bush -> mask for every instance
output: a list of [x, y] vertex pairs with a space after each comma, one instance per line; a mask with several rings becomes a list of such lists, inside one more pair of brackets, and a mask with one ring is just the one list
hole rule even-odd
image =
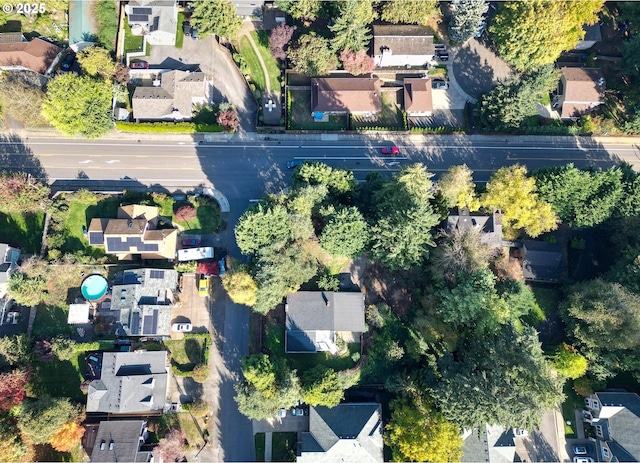
[[188, 410], [192, 416], [198, 419], [202, 418], [208, 414], [209, 410], [209, 406], [205, 401], [201, 400], [197, 400], [191, 404], [184, 404], [182, 409]]
[[186, 205], [181, 207], [176, 211], [175, 216], [176, 220], [183, 222], [189, 222], [197, 217], [197, 211], [192, 205]]
[[192, 376], [193, 380], [199, 383], [204, 383], [207, 379], [209, 375], [209, 367], [205, 364], [198, 364], [194, 369], [192, 373]]
[[169, 122], [139, 122], [141, 123], [117, 121], [116, 124], [116, 129], [123, 132], [136, 133], [189, 133], [206, 132], [211, 133], [223, 131], [222, 126], [215, 124], [196, 124], [192, 122], [183, 122], [179, 123]]

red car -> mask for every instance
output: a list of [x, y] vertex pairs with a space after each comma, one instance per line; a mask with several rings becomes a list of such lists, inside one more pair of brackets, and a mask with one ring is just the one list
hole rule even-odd
[[391, 147], [386, 146], [381, 149], [382, 154], [398, 155], [400, 152], [399, 148], [396, 146], [389, 146]]
[[182, 241], [182, 246], [185, 247], [194, 246], [196, 247], [200, 245], [200, 240], [196, 239], [185, 239], [183, 240]]
[[149, 67], [149, 63], [145, 61], [141, 60], [135, 60], [130, 62], [130, 66], [128, 66], [132, 69], [148, 69]]

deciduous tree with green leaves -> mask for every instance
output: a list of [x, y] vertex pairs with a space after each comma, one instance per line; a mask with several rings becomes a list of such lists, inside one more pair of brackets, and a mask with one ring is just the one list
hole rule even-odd
[[333, 256], [342, 256], [354, 258], [361, 254], [368, 242], [369, 238], [369, 228], [364, 218], [358, 209], [354, 207], [343, 207], [335, 208], [332, 206], [323, 211], [323, 216], [325, 224], [319, 239], [321, 247]]
[[295, 188], [299, 188], [305, 185], [326, 185], [330, 194], [338, 198], [347, 196], [353, 192], [357, 184], [352, 171], [332, 167], [319, 162], [313, 163], [305, 163], [296, 170], [292, 177], [293, 183]]
[[336, 56], [329, 46], [329, 42], [322, 37], [311, 34], [304, 34], [298, 40], [294, 47], [289, 47], [287, 54], [292, 64], [295, 71], [311, 76], [318, 76], [325, 75], [330, 71], [336, 69], [338, 65], [338, 61]]
[[475, 185], [472, 178], [473, 171], [464, 164], [463, 165], [451, 166], [441, 177], [437, 183], [437, 189], [444, 199], [448, 207], [468, 208], [471, 211], [479, 210], [480, 204], [475, 192]]
[[575, 284], [570, 290], [567, 299], [560, 304], [560, 312], [567, 327], [567, 331], [584, 356], [589, 360], [589, 370], [592, 375], [600, 379], [612, 376], [621, 371], [637, 371], [640, 367], [640, 297], [618, 284], [598, 279]]
[[24, 402], [21, 406], [18, 417], [18, 426], [22, 434], [31, 442], [35, 444], [42, 444], [47, 443], [56, 432], [67, 422], [77, 422], [82, 416], [81, 410], [78, 406], [71, 403], [69, 399], [65, 398], [53, 398], [45, 396], [36, 400]]
[[236, 6], [229, 0], [218, 0], [214, 1], [200, 0], [195, 2], [195, 7], [192, 15], [191, 22], [198, 30], [198, 34], [203, 37], [212, 34], [231, 39], [235, 39], [242, 26], [242, 20], [237, 14]]
[[303, 399], [305, 403], [315, 406], [324, 406], [332, 408], [338, 405], [344, 398], [344, 391], [357, 383], [359, 375], [351, 372], [337, 372], [330, 368], [323, 365], [319, 365], [304, 373], [302, 379]]
[[385, 440], [393, 452], [393, 461], [405, 461], [456, 462], [461, 460], [463, 443], [460, 433], [460, 428], [448, 420], [440, 413], [417, 398], [417, 400], [401, 399], [392, 404], [393, 410], [390, 421], [386, 427]]
[[399, 23], [425, 25], [433, 24], [440, 21], [442, 15], [438, 0], [394, 0], [392, 1], [386, 1], [382, 3], [382, 7], [381, 20], [396, 24]]
[[486, 187], [487, 191], [481, 198], [482, 204], [489, 209], [502, 211], [502, 217], [505, 234], [508, 238], [515, 238], [522, 231], [526, 232], [529, 236], [534, 237], [557, 228], [558, 219], [554, 213], [549, 203], [540, 199], [537, 192], [534, 178], [528, 177], [526, 166], [514, 165], [498, 169], [492, 176]]
[[275, 205], [271, 206], [259, 203], [256, 206], [249, 209], [241, 216], [235, 228], [235, 235], [238, 246], [243, 254], [253, 254], [266, 247], [276, 250], [282, 249], [291, 239], [291, 228], [289, 222], [289, 217], [286, 208], [280, 205]]
[[110, 81], [113, 79], [116, 68], [116, 64], [113, 60], [110, 53], [107, 49], [96, 46], [92, 46], [84, 49], [77, 55], [77, 58], [83, 71], [87, 74], [93, 77], [98, 77]]
[[365, 48], [372, 36], [368, 26], [377, 18], [377, 14], [373, 7], [372, 0], [342, 0], [339, 4], [340, 15], [329, 28], [335, 35], [331, 42], [334, 51], [339, 52], [346, 50], [357, 52]]
[[604, 0], [585, 0], [579, 1], [557, 0], [528, 0], [526, 1], [506, 1], [501, 4], [489, 30], [498, 47], [499, 54], [519, 71], [525, 71], [554, 63], [563, 51], [573, 49], [586, 33], [582, 26], [595, 24], [598, 20], [598, 14], [604, 4]]
[[307, 21], [315, 21], [322, 8], [322, 0], [275, 0], [276, 7], [289, 14], [295, 19], [299, 19]]
[[[73, 73], [66, 73], [55, 77], [49, 82], [45, 99], [43, 103], [43, 113], [53, 126], [66, 135], [73, 136], [80, 135], [87, 138], [97, 138], [107, 133], [113, 126], [111, 111], [112, 95], [112, 87], [110, 83], [103, 80], [94, 79], [88, 76], [79, 76]], [[73, 92], [68, 91], [73, 88]]]
[[474, 37], [481, 27], [484, 17], [488, 10], [489, 4], [486, 0], [454, 0], [451, 5], [451, 19], [449, 23], [449, 31], [450, 39], [456, 42], [464, 42]]

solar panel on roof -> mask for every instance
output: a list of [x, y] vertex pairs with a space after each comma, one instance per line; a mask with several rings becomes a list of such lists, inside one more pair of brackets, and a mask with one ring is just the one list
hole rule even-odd
[[153, 279], [164, 279], [164, 271], [162, 270], [151, 270], [150, 273], [150, 278]]
[[133, 14], [129, 16], [130, 23], [131, 22], [148, 22], [149, 16], [147, 15], [141, 15]]
[[104, 243], [104, 236], [102, 232], [89, 232], [89, 241], [90, 245], [103, 245]]
[[131, 332], [134, 336], [135, 335], [139, 334], [140, 330], [140, 316], [139, 312], [134, 312], [132, 315]]
[[143, 317], [143, 330], [142, 334], [148, 335], [157, 333], [157, 328], [158, 310], [154, 310], [152, 315], [148, 315]]
[[132, 13], [134, 14], [147, 15], [151, 15], [152, 13], [152, 8], [144, 7], [133, 7], [132, 9]]

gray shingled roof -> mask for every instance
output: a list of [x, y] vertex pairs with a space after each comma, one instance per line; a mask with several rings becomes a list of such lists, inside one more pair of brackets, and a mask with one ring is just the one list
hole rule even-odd
[[562, 249], [559, 244], [539, 241], [525, 240], [522, 247], [525, 251], [523, 265], [523, 270], [524, 278], [528, 280], [547, 281], [558, 281], [561, 273]]
[[433, 40], [433, 34], [430, 28], [424, 26], [414, 25], [377, 25], [373, 27], [373, 49], [374, 55], [380, 55], [383, 49], [389, 49], [395, 55], [432, 55], [436, 52]]
[[148, 461], [145, 459], [140, 459], [141, 456], [138, 451], [141, 444], [141, 437], [145, 428], [145, 422], [141, 420], [128, 420], [124, 421], [101, 421], [95, 436], [95, 440], [90, 457], [92, 462], [103, 463], [128, 462], [135, 462]]
[[103, 352], [101, 375], [100, 380], [94, 380], [90, 383], [87, 399], [87, 412], [96, 412], [118, 414], [138, 414], [143, 413], [154, 414], [163, 410], [166, 402], [167, 382], [166, 351], [142, 352]]
[[456, 213], [453, 213], [448, 216], [444, 224], [444, 228], [447, 233], [451, 233], [454, 229], [464, 230], [471, 229], [475, 229], [481, 232], [481, 241], [489, 246], [498, 247], [502, 247], [502, 224], [501, 215], [497, 212], [489, 215], [477, 213], [472, 213], [466, 208], [459, 208]]
[[613, 446], [609, 445], [611, 450], [615, 454], [619, 461], [631, 461], [625, 453], [633, 457], [635, 461], [640, 461], [640, 440], [639, 436], [640, 428], [640, 396], [633, 393], [607, 392], [600, 392], [596, 394], [601, 404], [600, 412], [602, 415], [602, 407], [608, 406], [615, 407], [624, 407], [624, 409], [614, 414], [608, 418], [608, 421], [611, 433], [611, 438], [618, 444]]
[[[309, 416], [309, 432], [302, 433], [301, 447], [299, 460], [312, 461], [338, 461], [342, 458], [349, 457], [353, 458], [357, 451], [357, 461], [383, 461], [382, 446], [382, 414], [381, 405], [377, 403], [344, 403], [332, 408], [322, 407], [310, 407]], [[345, 441], [353, 441], [353, 445], [349, 444], [345, 447], [337, 444]]]
[[116, 316], [128, 336], [146, 336], [150, 335], [165, 336], [170, 334], [171, 310], [170, 304], [178, 284], [178, 275], [176, 271], [171, 269], [159, 269], [144, 268], [140, 269], [125, 270], [118, 278], [112, 289], [111, 311], [117, 311]]

